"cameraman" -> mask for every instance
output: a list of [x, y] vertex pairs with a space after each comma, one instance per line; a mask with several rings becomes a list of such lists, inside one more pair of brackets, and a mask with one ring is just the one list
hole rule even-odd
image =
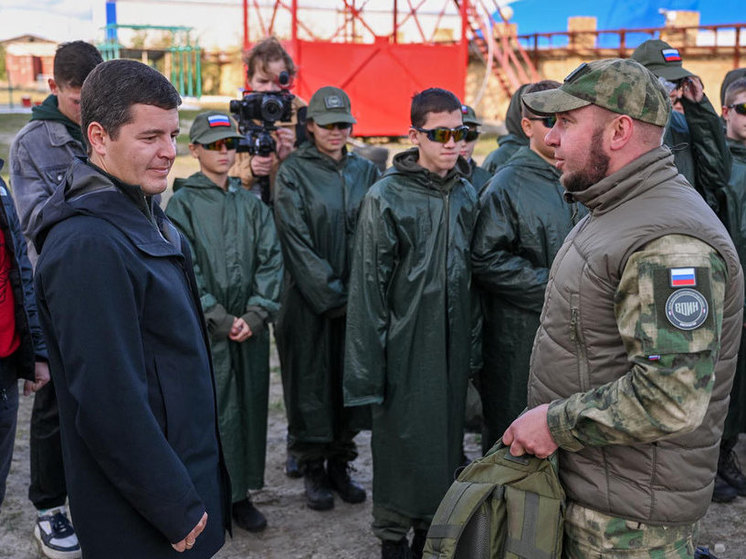
[[[238, 152], [235, 162], [228, 175], [240, 177], [243, 186], [260, 196], [258, 177], [270, 176], [270, 188], [272, 188], [279, 164], [294, 150], [303, 138], [296, 130], [299, 124], [298, 111], [306, 105], [296, 97], [293, 100], [293, 112], [290, 122], [277, 122], [278, 128], [272, 133], [276, 143], [276, 152], [268, 156], [251, 155], [245, 152]], [[279, 77], [282, 72], [287, 72], [292, 82], [296, 74], [296, 67], [292, 59], [275, 37], [268, 37], [255, 44], [246, 56], [247, 76], [250, 90], [254, 92], [278, 92], [282, 89], [279, 82]], [[255, 121], [259, 125], [261, 121]]]

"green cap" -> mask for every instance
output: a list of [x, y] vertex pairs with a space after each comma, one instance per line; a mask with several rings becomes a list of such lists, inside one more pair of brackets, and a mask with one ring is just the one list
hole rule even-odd
[[462, 105], [461, 108], [463, 124], [467, 125], [471, 124], [479, 126], [483, 123], [477, 119], [476, 114], [473, 108], [467, 105]]
[[671, 109], [671, 104], [667, 93], [654, 75], [638, 62], [630, 59], [604, 59], [582, 64], [567, 76], [561, 88], [524, 94], [521, 100], [536, 114], [552, 114], [569, 111], [593, 104], [619, 114], [624, 114], [634, 119], [660, 126], [666, 126]]
[[311, 119], [319, 125], [323, 125], [335, 123], [356, 123], [356, 119], [351, 115], [351, 105], [349, 97], [343, 90], [332, 86], [325, 86], [316, 91], [312, 96], [309, 102], [307, 112], [307, 118]]
[[238, 133], [235, 123], [228, 115], [219, 111], [208, 111], [197, 115], [189, 131], [190, 143], [208, 144], [222, 139], [233, 138], [242, 138], [242, 135]]
[[678, 49], [672, 47], [667, 43], [661, 40], [655, 39], [651, 39], [646, 41], [637, 47], [631, 56], [635, 60], [644, 66], [654, 74], [667, 80], [673, 82], [694, 75], [682, 67], [682, 59], [679, 53]]

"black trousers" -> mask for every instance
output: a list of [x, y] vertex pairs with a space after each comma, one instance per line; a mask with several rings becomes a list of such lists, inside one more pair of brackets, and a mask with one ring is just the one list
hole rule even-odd
[[30, 471], [31, 481], [29, 489], [29, 498], [37, 510], [52, 508], [64, 505], [66, 500], [67, 494], [62, 455], [59, 415], [56, 396], [52, 380], [35, 394], [30, 430]]
[[2, 505], [6, 490], [6, 482], [12, 459], [16, 430], [19, 393], [17, 375], [14, 367], [8, 366], [4, 360], [0, 360], [0, 508]]

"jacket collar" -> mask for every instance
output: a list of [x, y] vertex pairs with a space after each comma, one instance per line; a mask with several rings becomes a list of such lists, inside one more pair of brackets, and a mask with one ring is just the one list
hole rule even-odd
[[588, 207], [593, 215], [600, 215], [612, 210], [629, 199], [637, 196], [661, 183], [669, 180], [678, 174], [673, 155], [668, 147], [661, 146], [646, 153], [631, 162], [615, 173], [606, 177], [597, 183], [582, 191], [565, 193], [567, 198], [572, 201], [577, 201]]
[[129, 185], [117, 180], [83, 158], [75, 158], [68, 170], [63, 188], [58, 188], [43, 206], [32, 226], [35, 243], [39, 250], [49, 229], [55, 224], [75, 215], [86, 215], [103, 219], [121, 231], [142, 252], [155, 257], [181, 256], [182, 250], [180, 235], [157, 204], [148, 196], [144, 196], [139, 186]]

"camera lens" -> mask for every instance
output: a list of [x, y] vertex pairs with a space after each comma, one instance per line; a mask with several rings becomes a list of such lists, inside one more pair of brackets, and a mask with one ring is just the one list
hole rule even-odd
[[273, 96], [266, 95], [263, 100], [261, 110], [263, 119], [269, 121], [277, 121], [283, 116], [283, 105], [281, 100]]

